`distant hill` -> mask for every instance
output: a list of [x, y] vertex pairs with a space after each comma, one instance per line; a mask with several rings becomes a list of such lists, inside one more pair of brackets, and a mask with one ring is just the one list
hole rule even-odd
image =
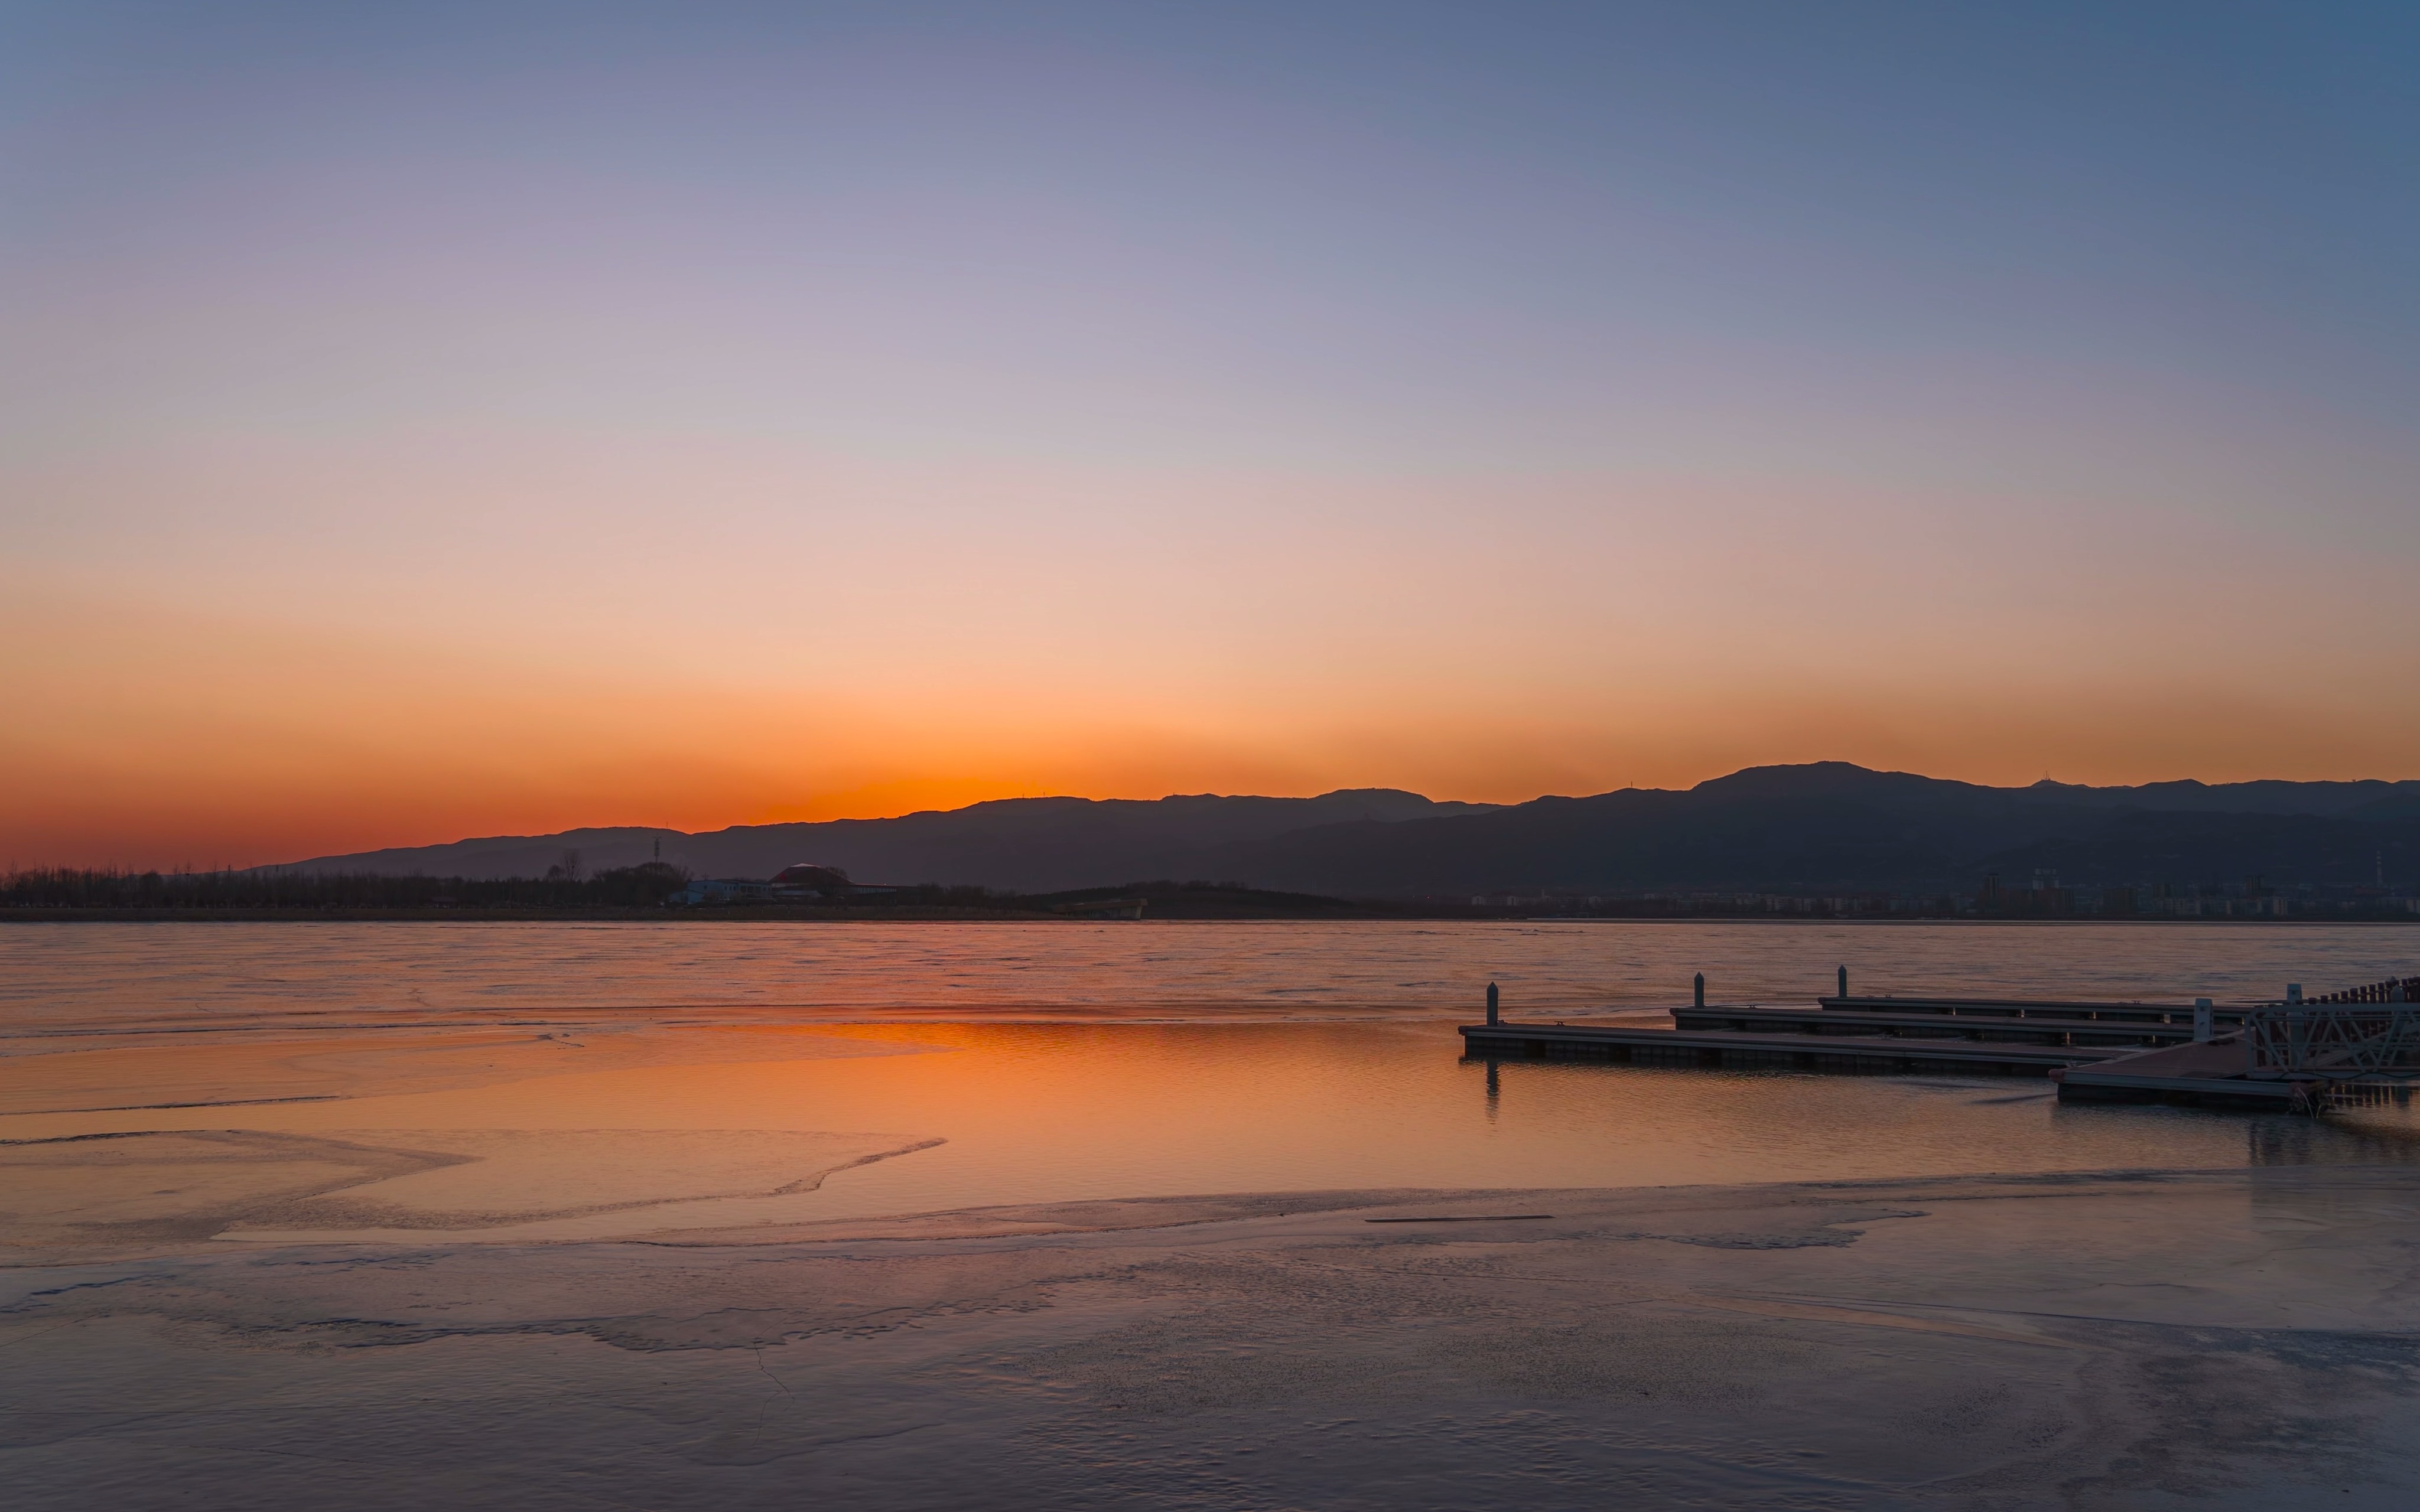
[[2008, 790], [1828, 763], [1746, 770], [1683, 791], [1626, 790], [1583, 798], [1550, 797], [1456, 820], [1323, 826], [1226, 846], [1204, 863], [1262, 887], [1370, 896], [1536, 890], [1612, 893], [1651, 889], [1768, 891], [1816, 895], [1872, 891], [1972, 891], [1989, 871], [2012, 887], [2029, 886], [2034, 869], [2057, 870], [2062, 883], [2240, 882], [2256, 872], [2275, 885], [2305, 881], [2341, 887], [2369, 883], [2381, 869], [2390, 885], [2420, 881], [2420, 820], [2369, 817], [2420, 798], [2420, 783], [2170, 783], [2100, 789], [2048, 783]]
[[1193, 795], [1155, 800], [1016, 799], [890, 819], [736, 827], [701, 834], [642, 828], [589, 829], [310, 859], [298, 865], [312, 872], [536, 877], [575, 847], [589, 870], [661, 857], [705, 875], [762, 877], [799, 860], [841, 866], [861, 881], [980, 886], [1039, 892], [1110, 886], [1145, 877], [1198, 878], [1299, 892], [1376, 898], [1546, 890], [1606, 894], [1661, 888], [1792, 892], [1972, 891], [1988, 870], [2023, 887], [2036, 868], [2057, 870], [2063, 882], [2240, 882], [2257, 872], [2273, 884], [2410, 885], [2420, 880], [2420, 781], [2166, 783], [2099, 788], [2047, 782], [2005, 789], [1823, 763], [1748, 769], [1682, 790], [1635, 789], [1500, 807], [1438, 802], [1396, 790], [1348, 790], [1310, 798]]
[[287, 868], [309, 872], [497, 878], [540, 876], [575, 848], [587, 871], [637, 864], [657, 857], [706, 876], [766, 877], [798, 861], [837, 866], [861, 882], [971, 885], [1043, 893], [1165, 876], [1237, 880], [1187, 869], [1222, 847], [1339, 823], [1382, 824], [1484, 812], [1492, 806], [1437, 801], [1395, 789], [1341, 790], [1311, 798], [1182, 795], [1155, 800], [1097, 800], [1065, 797], [994, 800], [954, 810], [919, 812], [892, 819], [745, 825], [701, 833], [632, 826], [580, 829], [541, 836], [492, 837], [445, 844], [315, 857]]

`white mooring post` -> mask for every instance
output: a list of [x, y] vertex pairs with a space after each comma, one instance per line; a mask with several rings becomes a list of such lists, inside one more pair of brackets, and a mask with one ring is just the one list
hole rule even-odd
[[1499, 1024], [1499, 994], [1497, 985], [1492, 981], [1486, 988], [1486, 1022], [1490, 1026]]
[[2289, 982], [2287, 986], [2286, 995], [2286, 1000], [2288, 1004], [2298, 1005], [2303, 1002], [2303, 991], [2302, 984]]
[[2195, 1000], [2193, 1039], [2196, 1042], [2208, 1042], [2213, 1037], [2213, 1000], [2208, 997], [2198, 997]]

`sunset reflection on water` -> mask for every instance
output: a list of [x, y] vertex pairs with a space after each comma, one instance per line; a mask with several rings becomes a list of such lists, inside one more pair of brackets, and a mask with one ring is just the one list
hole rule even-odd
[[[236, 1127], [414, 1148], [414, 1131], [723, 1132], [736, 1143], [772, 1132], [833, 1132], [918, 1149], [831, 1174], [818, 1189], [662, 1212], [665, 1224], [747, 1226], [1099, 1198], [1371, 1188], [1544, 1188], [1879, 1180], [1946, 1175], [2410, 1161], [2420, 1141], [2407, 1107], [2320, 1121], [2157, 1107], [2059, 1107], [2047, 1082], [2031, 1078], [1860, 1077], [1465, 1059], [1450, 1026], [1436, 1025], [851, 1025], [783, 1034], [804, 1056], [844, 1040], [860, 1054], [644, 1066], [433, 1090], [268, 1105], [39, 1115], [0, 1119], [0, 1137]], [[733, 1191], [702, 1161], [696, 1192]], [[588, 1158], [576, 1140], [560, 1147], [567, 1170]], [[688, 1030], [703, 1056], [724, 1031]]]
[[[1762, 1073], [1466, 1059], [1454, 1032], [1455, 998], [1493, 979], [1508, 980], [1508, 1011], [1544, 1016], [1633, 1010], [1683, 964], [1765, 988], [1843, 960], [1869, 990], [1957, 984], [2113, 995], [2296, 978], [2356, 980], [2402, 936], [2365, 931], [1574, 926], [896, 927], [23, 926], [4, 932], [12, 1055], [0, 1060], [0, 1139], [231, 1129], [409, 1151], [499, 1141], [517, 1182], [594, 1187], [597, 1166], [647, 1148], [659, 1167], [696, 1177], [670, 1196], [650, 1186], [641, 1218], [583, 1207], [566, 1238], [665, 1227], [742, 1227], [1086, 1199], [1255, 1192], [1680, 1185], [2320, 1163], [2408, 1163], [2420, 1138], [2407, 1104], [2312, 1120], [2153, 1107], [2060, 1107], [2042, 1079]], [[773, 1171], [807, 1133], [868, 1163]]]

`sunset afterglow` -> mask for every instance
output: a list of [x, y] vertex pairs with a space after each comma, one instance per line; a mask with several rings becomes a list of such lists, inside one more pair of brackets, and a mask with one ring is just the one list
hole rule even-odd
[[683, 826], [888, 813], [1027, 794], [1309, 793], [1381, 784], [1468, 800], [1690, 783], [1751, 764], [1837, 759], [1996, 783], [2420, 776], [2420, 650], [2404, 611], [2420, 549], [2420, 319], [2407, 53], [2231, 10], [2179, 47], [2149, 13], [1897, 10], [1848, 41], [1823, 8], [1628, 11], [1234, 8], [396, 8], [235, 6], [150, 15], [37, 8], [6, 23], [6, 453], [0, 458], [0, 862], [204, 866], [606, 823]]

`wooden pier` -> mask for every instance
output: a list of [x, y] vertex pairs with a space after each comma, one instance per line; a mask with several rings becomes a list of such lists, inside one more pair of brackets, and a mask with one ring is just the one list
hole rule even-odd
[[[1821, 1034], [1800, 1030], [1767, 1032], [1725, 1028], [1691, 1029], [1639, 1026], [1499, 1024], [1461, 1026], [1466, 1057], [1480, 1058], [1596, 1059], [1627, 1064], [1883, 1073], [1929, 1071], [1937, 1073], [2040, 1075], [2132, 1054], [2132, 1047], [2040, 1044], [1936, 1035], [1929, 1037], [1883, 1033]], [[1769, 1011], [1724, 1010], [1726, 1015]]]
[[1849, 1011], [1828, 1007], [1814, 1010], [1720, 1007], [1672, 1009], [1675, 1028], [1685, 1031], [1712, 1030], [1768, 1034], [1798, 1033], [1837, 1037], [1885, 1036], [2072, 1047], [2077, 1046], [2133, 1050], [2189, 1041], [2195, 1033], [2189, 1011], [2182, 1024], [2143, 1020], [1931, 1012], [1904, 1013]]
[[[1867, 996], [1837, 995], [1816, 1000], [1823, 1011], [2024, 1019], [2041, 1018], [2154, 1025], [2180, 1026], [2190, 1031], [2197, 1010], [2195, 1004], [2145, 1001], [2087, 1001], [2084, 1000]], [[2256, 1005], [2212, 1005], [2213, 1024], [2223, 1026], [2240, 1025]]]
[[2420, 1077], [2420, 1015], [2388, 1006], [2420, 1000], [2420, 979], [2396, 980], [2306, 1001], [2295, 986], [2282, 1003], [2240, 1004], [1849, 995], [1842, 968], [1839, 995], [1819, 998], [1814, 1009], [1707, 1004], [1701, 974], [1691, 1005], [1669, 1010], [1674, 1026], [1512, 1023], [1501, 1019], [1497, 989], [1487, 988], [1487, 1023], [1460, 1026], [1466, 1058], [1588, 1059], [1667, 1067], [2046, 1076], [2056, 1082], [2061, 1102], [2152, 1102], [2274, 1111], [2315, 1112], [2366, 1091], [2405, 1099]]

